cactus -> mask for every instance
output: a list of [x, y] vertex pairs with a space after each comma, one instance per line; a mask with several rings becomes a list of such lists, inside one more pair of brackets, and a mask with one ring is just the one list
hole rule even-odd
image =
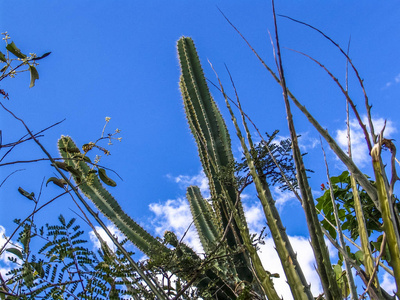
[[[66, 170], [70, 173], [80, 189], [110, 221], [112, 221], [121, 232], [144, 253], [151, 258], [169, 258], [177, 256], [176, 265], [169, 265], [170, 271], [175, 272], [179, 271], [182, 278], [188, 281], [192, 280], [194, 270], [190, 269], [182, 272], [182, 268], [189, 263], [195, 266], [201, 265], [201, 259], [194, 251], [184, 244], [171, 243], [178, 251], [173, 251], [165, 246], [157, 239], [150, 234], [126, 214], [111, 194], [104, 188], [94, 170], [92, 170], [86, 162], [87, 157], [82, 154], [79, 149], [70, 137], [66, 136], [62, 136], [58, 142], [58, 148], [61, 156], [65, 162], [64, 170]], [[232, 288], [225, 283], [224, 279], [219, 276], [220, 270], [211, 267], [204, 270], [198, 270], [193, 282], [200, 290], [205, 290], [209, 289], [211, 294], [215, 294], [218, 298], [227, 300], [235, 298], [235, 293]], [[194, 192], [198, 196], [199, 192]]]
[[[190, 38], [179, 38], [177, 46], [182, 75], [180, 81], [180, 86], [186, 114], [191, 131], [196, 141], [201, 162], [205, 173], [209, 181], [210, 191], [215, 213], [217, 214], [216, 218], [221, 220], [221, 230], [227, 229], [226, 236], [227, 243], [231, 250], [236, 251], [238, 247], [244, 243], [239, 232], [238, 226], [236, 221], [229, 222], [230, 212], [228, 202], [235, 207], [238, 195], [235, 185], [235, 180], [233, 166], [233, 157], [230, 138], [226, 125], [215, 103], [210, 94], [198, 56], [193, 42]], [[240, 253], [235, 255], [237, 273], [239, 274], [240, 279], [248, 282], [252, 282], [253, 278], [250, 268], [248, 267], [249, 261], [245, 254]], [[240, 201], [238, 203], [238, 209], [241, 220], [244, 224], [246, 223]], [[223, 173], [224, 175], [224, 180], [220, 180]]]
[[168, 254], [170, 250], [164, 246], [156, 239], [146, 231], [126, 214], [114, 198], [102, 185], [98, 177], [93, 172], [86, 162], [82, 158], [80, 151], [70, 137], [62, 136], [58, 142], [59, 151], [66, 164], [73, 169], [71, 173], [76, 183], [79, 183], [79, 188], [85, 196], [89, 198], [104, 215], [114, 223], [129, 240], [134, 241], [136, 246], [145, 254], [151, 256], [152, 252]]
[[[222, 230], [227, 229], [227, 243], [230, 248], [234, 249], [244, 245], [246, 250], [245, 254], [235, 257], [242, 265], [236, 268], [238, 279], [245, 280], [252, 283], [254, 291], [262, 291], [257, 282], [261, 285], [264, 292], [270, 299], [279, 299], [269, 274], [263, 268], [261, 262], [255, 249], [252, 245], [239, 194], [235, 185], [235, 178], [232, 166], [233, 158], [230, 141], [230, 137], [225, 123], [216, 105], [209, 92], [197, 52], [192, 39], [183, 36], [178, 42], [178, 52], [182, 73], [180, 81], [180, 86], [189, 125], [196, 142], [204, 171], [210, 183], [211, 196], [214, 210], [217, 216], [210, 218], [209, 223], [214, 224], [215, 220], [220, 220]], [[200, 238], [208, 245], [208, 240], [200, 234], [202, 227], [207, 225], [199, 220], [196, 224]], [[257, 279], [249, 272], [252, 268]], [[232, 216], [231, 226], [229, 226], [230, 221], [228, 216]]]
[[218, 243], [219, 239], [222, 235], [222, 232], [220, 226], [215, 219], [214, 212], [212, 207], [202, 196], [200, 190], [197, 186], [191, 186], [187, 188], [187, 194], [186, 196], [189, 202], [191, 211], [198, 234], [202, 245], [206, 253], [210, 253]]
[[394, 201], [387, 181], [384, 176], [386, 175], [382, 166], [381, 151], [384, 144], [393, 152], [395, 149], [392, 142], [383, 138], [383, 132], [382, 132], [377, 143], [373, 147], [371, 151], [372, 163], [376, 181], [375, 181], [377, 188], [378, 198], [381, 210], [383, 222], [383, 228], [386, 235], [389, 251], [391, 258], [391, 264], [396, 282], [397, 289], [396, 293], [398, 297], [400, 293], [400, 239], [396, 221], [397, 221], [393, 205]]

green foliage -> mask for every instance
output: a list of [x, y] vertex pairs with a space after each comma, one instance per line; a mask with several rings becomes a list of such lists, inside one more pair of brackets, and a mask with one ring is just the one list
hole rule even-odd
[[[344, 171], [341, 175], [331, 177], [331, 182], [337, 208], [338, 208], [339, 216], [341, 223], [340, 225], [343, 230], [349, 230], [351, 239], [355, 240], [359, 237], [357, 222], [354, 209], [354, 201], [350, 179], [349, 171]], [[382, 222], [380, 210], [378, 210], [365, 190], [359, 187], [358, 193], [362, 204], [368, 235], [369, 236], [374, 232], [382, 232]], [[331, 224], [337, 225], [333, 214], [333, 210], [329, 187], [322, 183], [321, 188], [324, 192], [322, 196], [316, 199], [317, 203], [316, 208], [322, 212], [325, 217], [321, 222], [322, 225], [334, 239], [337, 236], [336, 231]], [[373, 180], [369, 182], [373, 184]]]
[[[42, 233], [37, 233], [36, 225], [28, 222], [19, 233], [18, 241], [23, 247], [8, 248], [7, 252], [18, 257], [9, 256], [9, 260], [16, 266], [6, 274], [7, 277], [2, 284], [10, 298], [23, 299], [119, 299], [123, 296], [132, 296], [143, 292], [135, 286], [140, 283], [120, 252], [113, 253], [108, 250], [105, 244], [97, 255], [92, 251], [86, 248], [87, 241], [83, 239], [84, 232], [74, 218], [67, 222], [61, 214], [59, 220], [60, 225], [46, 225], [44, 230], [38, 230]], [[33, 237], [39, 238], [46, 243], [36, 253], [29, 249]]]
[[[6, 46], [6, 54], [0, 51], [0, 61], [5, 64], [1, 68], [0, 72], [2, 73], [0, 76], [0, 81], [7, 77], [15, 77], [17, 73], [29, 71], [30, 75], [30, 88], [34, 86], [36, 81], [40, 78], [36, 66], [38, 65], [37, 61], [49, 56], [51, 52], [48, 52], [38, 57], [35, 53], [31, 53], [28, 55], [24, 54], [16, 45], [13, 41], [10, 44], [8, 41], [10, 38], [6, 31], [5, 33], [2, 33], [4, 36], [3, 40], [5, 40]], [[1, 89], [3, 96], [8, 99], [8, 93]], [[17, 58], [10, 58], [10, 54], [16, 57]], [[26, 66], [28, 67], [24, 69], [20, 68]]]
[[[257, 170], [260, 170], [260, 175], [264, 176], [268, 183], [273, 186], [278, 186], [282, 191], [291, 190], [291, 187], [297, 189], [298, 185], [296, 175], [296, 170], [292, 156], [291, 143], [291, 138], [282, 139], [277, 142], [275, 141], [280, 130], [276, 130], [270, 135], [266, 132], [267, 140], [263, 140], [255, 146], [251, 151], [255, 166]], [[248, 179], [249, 168], [245, 157], [243, 157], [239, 163], [237, 163], [235, 168], [237, 173], [236, 177], [238, 181], [239, 189], [243, 188], [249, 184]], [[281, 170], [286, 175], [286, 180], [282, 175]], [[307, 169], [309, 173], [314, 171]], [[302, 154], [306, 155], [307, 153]], [[288, 184], [289, 181], [290, 187]]]

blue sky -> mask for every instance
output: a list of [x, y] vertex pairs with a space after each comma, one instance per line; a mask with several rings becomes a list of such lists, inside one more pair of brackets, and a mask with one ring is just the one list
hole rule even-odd
[[[110, 147], [111, 155], [102, 157], [101, 164], [113, 168], [124, 180], [110, 174], [118, 185], [110, 191], [130, 215], [151, 231], [160, 233], [169, 226], [177, 226], [177, 216], [184, 214], [185, 187], [197, 179], [201, 183], [200, 166], [194, 141], [189, 132], [178, 86], [179, 68], [175, 46], [180, 35], [194, 38], [207, 78], [216, 81], [207, 59], [212, 62], [229, 93], [234, 96], [223, 64], [229, 66], [244, 108], [263, 133], [279, 129], [282, 137], [288, 136], [281, 90], [218, 11], [217, 5], [241, 31], [270, 66], [275, 66], [268, 31], [274, 32], [269, 1], [66, 1], [1, 1], [0, 24], [1, 32], [7, 31], [11, 38], [23, 52], [53, 53], [38, 65], [40, 78], [30, 90], [28, 73], [2, 81], [0, 87], [9, 93], [11, 99], [2, 101], [36, 132], [66, 117], [63, 123], [48, 131], [41, 140], [52, 155], [57, 156], [56, 141], [62, 134], [69, 135], [80, 145], [97, 139], [100, 135], [107, 116], [112, 118], [106, 128], [112, 133], [118, 127], [123, 141]], [[400, 7], [396, 1], [381, 2], [333, 1], [329, 4], [319, 1], [281, 1], [276, 4], [277, 12], [306, 22], [322, 30], [345, 49], [351, 35], [350, 54], [364, 81], [373, 109], [373, 118], [390, 120], [391, 137], [399, 141], [398, 120], [400, 85], [400, 62], [398, 58], [400, 23]], [[283, 60], [289, 88], [331, 133], [340, 138], [337, 131], [345, 129], [345, 100], [328, 76], [307, 58], [283, 48]], [[32, 204], [16, 192], [19, 186], [38, 195], [41, 181], [55, 175], [47, 161], [33, 164], [0, 167], [0, 182], [15, 169], [26, 169], [13, 175], [0, 189], [0, 224], [9, 233], [13, 228], [12, 219], [24, 217], [31, 212]], [[331, 44], [314, 31], [286, 19], [278, 18], [281, 46], [302, 51], [321, 61], [344, 83], [345, 60]], [[317, 172], [309, 178], [316, 192], [326, 179], [320, 145], [315, 143], [318, 136], [303, 116], [293, 107], [298, 134], [302, 134], [307, 167]], [[276, 193], [289, 235], [306, 238], [307, 232], [301, 207], [291, 198], [280, 201], [286, 195]], [[60, 213], [71, 217], [76, 207], [66, 196], [52, 204], [36, 217], [41, 223], [54, 222]], [[15, 141], [25, 133], [24, 128], [4, 111], [0, 111], [0, 124], [4, 143]], [[45, 157], [32, 142], [15, 149], [8, 157], [8, 161]], [[236, 140], [221, 96], [214, 88], [210, 88], [231, 130], [235, 157], [240, 157], [239, 144]], [[365, 113], [361, 91], [352, 73], [349, 79], [350, 93], [360, 109], [361, 114]], [[50, 185], [42, 191], [42, 203], [60, 193], [59, 187]], [[342, 167], [329, 152], [332, 176], [341, 173]], [[357, 151], [360, 163], [368, 173], [368, 157], [361, 148]], [[250, 212], [256, 201], [249, 192], [246, 204]], [[253, 209], [256, 224], [260, 224]]]

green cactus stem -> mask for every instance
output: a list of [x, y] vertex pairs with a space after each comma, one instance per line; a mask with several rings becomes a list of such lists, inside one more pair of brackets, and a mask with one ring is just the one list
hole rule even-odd
[[203, 247], [206, 253], [210, 253], [214, 248], [218, 242], [222, 235], [221, 229], [215, 218], [214, 212], [211, 205], [202, 197], [200, 190], [197, 186], [191, 186], [187, 188], [187, 194], [186, 196], [189, 202], [191, 211], [198, 234]]
[[71, 173], [76, 183], [79, 183], [79, 188], [85, 196], [89, 198], [104, 215], [115, 224], [117, 228], [145, 254], [151, 256], [152, 252], [159, 253], [161, 252], [167, 255], [170, 251], [126, 214], [111, 194], [104, 188], [96, 174], [92, 171], [88, 164], [82, 158], [82, 154], [70, 137], [62, 136], [58, 142], [59, 151], [66, 164], [76, 171]]
[[[199, 154], [203, 169], [209, 181], [210, 190], [214, 208], [217, 218], [221, 220], [223, 230], [227, 229], [226, 239], [229, 247], [234, 251], [244, 243], [237, 225], [235, 221], [229, 222], [230, 210], [227, 202], [234, 206], [238, 195], [235, 185], [235, 180], [233, 166], [233, 158], [230, 137], [225, 123], [215, 103], [210, 94], [196, 49], [192, 39], [184, 37], [178, 40], [177, 47], [182, 74], [180, 80], [180, 86], [186, 114], [190, 128], [197, 144]], [[240, 279], [249, 282], [253, 281], [252, 272], [249, 265], [249, 259], [247, 253], [240, 253], [235, 255], [234, 260], [236, 260], [236, 269]], [[240, 201], [237, 208], [244, 224], [246, 222]], [[223, 174], [224, 180], [221, 179], [221, 174]]]
[[377, 189], [378, 195], [378, 199], [380, 204], [382, 216], [384, 233], [386, 233], [387, 241], [391, 259], [390, 263], [393, 269], [394, 276], [396, 283], [397, 289], [396, 293], [398, 297], [400, 293], [400, 245], [399, 233], [397, 230], [397, 226], [395, 226], [396, 219], [394, 215], [393, 206], [391, 200], [388, 195], [388, 189], [383, 176], [383, 170], [381, 162], [381, 152], [382, 142], [380, 139], [379, 143], [375, 144], [371, 150], [371, 154], [374, 172], [376, 181], [375, 181]]

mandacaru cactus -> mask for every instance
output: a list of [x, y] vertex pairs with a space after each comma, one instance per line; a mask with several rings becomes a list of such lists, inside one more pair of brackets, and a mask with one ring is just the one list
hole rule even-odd
[[[181, 69], [180, 87], [189, 126], [197, 144], [199, 154], [204, 172], [208, 178], [213, 206], [215, 214], [212, 220], [221, 233], [226, 230], [226, 242], [231, 250], [235, 251], [244, 243], [236, 220], [230, 221], [232, 213], [230, 206], [236, 207], [242, 223], [247, 227], [241, 203], [238, 199], [238, 192], [235, 186], [234, 165], [234, 160], [231, 148], [230, 136], [223, 118], [210, 94], [199, 59], [193, 41], [189, 38], [182, 37], [178, 42], [177, 48]], [[242, 252], [234, 256], [234, 262], [238, 278], [252, 283], [253, 278], [247, 254]], [[197, 227], [199, 232], [201, 227]]]
[[[224, 213], [228, 212], [228, 215], [237, 213], [237, 217], [234, 219], [237, 225], [231, 227], [236, 239], [232, 239], [230, 245], [228, 240], [228, 246], [237, 247], [243, 243], [248, 254], [244, 262], [250, 270], [251, 266], [257, 279], [253, 282], [260, 282], [265, 295], [270, 299], [278, 299], [269, 273], [264, 270], [256, 250], [251, 243], [239, 195], [236, 188], [227, 178], [234, 178], [234, 174], [229, 165], [233, 159], [230, 142], [230, 138], [223, 119], [209, 93], [193, 41], [189, 38], [183, 37], [178, 42], [178, 51], [181, 64], [182, 74], [180, 84], [187, 116], [192, 133], [196, 140], [204, 170], [210, 182], [210, 187], [215, 187], [211, 191], [215, 212], [219, 213], [223, 228], [227, 225]], [[242, 142], [242, 146], [246, 154], [247, 163], [256, 186], [258, 196], [263, 206], [268, 225], [289, 284], [295, 299], [313, 299], [309, 286], [306, 281], [291, 245], [276, 208], [266, 181], [261, 179], [260, 171], [255, 169], [253, 159], [250, 155], [228, 101], [226, 102], [237, 130], [237, 135]], [[204, 213], [195, 221], [202, 243], [208, 245], [210, 240], [216, 239], [212, 233], [213, 218], [207, 223], [203, 219], [207, 214], [208, 208], [205, 203]], [[193, 201], [195, 189], [189, 187], [188, 192], [189, 203]], [[242, 278], [243, 267], [237, 270], [238, 278]], [[196, 208], [200, 209], [196, 206], [191, 204], [193, 216]], [[210, 236], [202, 237], [201, 232], [208, 232]], [[225, 172], [222, 181], [220, 172]], [[257, 285], [252, 288], [257, 291]], [[250, 145], [254, 145], [250, 139]], [[196, 204], [202, 200], [199, 199]]]

